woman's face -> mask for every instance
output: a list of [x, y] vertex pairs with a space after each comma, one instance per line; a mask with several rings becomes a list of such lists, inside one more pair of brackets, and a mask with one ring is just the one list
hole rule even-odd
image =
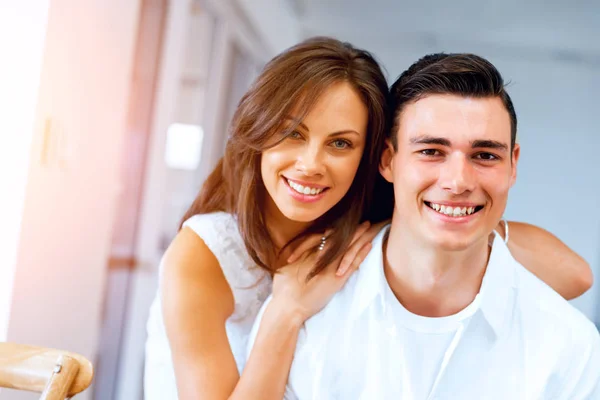
[[[283, 141], [263, 152], [261, 159], [261, 173], [267, 192], [267, 206], [270, 212], [277, 212], [291, 220], [298, 222], [312, 222], [327, 212], [341, 200], [350, 188], [361, 160], [367, 136], [368, 110], [359, 96], [349, 83], [343, 82], [331, 86], [325, 91], [297, 129], [287, 136]], [[296, 117], [292, 112], [286, 123], [292, 124]], [[281, 137], [276, 134], [273, 139], [275, 143]]]

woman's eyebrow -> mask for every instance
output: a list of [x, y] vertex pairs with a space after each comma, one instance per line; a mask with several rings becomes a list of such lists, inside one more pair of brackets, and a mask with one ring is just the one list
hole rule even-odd
[[[352, 129], [344, 129], [342, 130], [333, 132], [333, 133], [328, 134], [328, 137], [341, 136], [339, 135], [348, 134], [346, 133], [354, 134], [360, 136], [360, 133]], [[286, 116], [286, 118], [299, 126], [305, 130], [305, 131], [310, 132], [310, 129], [301, 121], [291, 116]]]

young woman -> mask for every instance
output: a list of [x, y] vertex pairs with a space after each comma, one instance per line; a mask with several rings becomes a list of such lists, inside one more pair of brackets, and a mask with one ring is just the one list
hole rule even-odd
[[[377, 209], [380, 218], [391, 218], [391, 208], [372, 205], [371, 197], [387, 126], [387, 84], [379, 66], [369, 53], [332, 39], [315, 38], [293, 47], [276, 57], [268, 64], [241, 101], [233, 119], [231, 134], [224, 156], [208, 179], [185, 217], [182, 228], [163, 257], [159, 294], [151, 310], [146, 351], [145, 395], [147, 399], [282, 399], [299, 329], [305, 320], [321, 309], [358, 266], [370, 249], [370, 241], [382, 225], [359, 224], [369, 210]], [[535, 227], [511, 223], [509, 247], [518, 260], [566, 297], [578, 295], [590, 286], [588, 265], [552, 235]], [[256, 314], [272, 289], [274, 298], [265, 312], [251, 357], [244, 366], [246, 342]]]

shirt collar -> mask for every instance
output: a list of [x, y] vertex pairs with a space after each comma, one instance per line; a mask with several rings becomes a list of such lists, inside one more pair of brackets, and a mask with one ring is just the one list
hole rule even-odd
[[389, 232], [390, 225], [386, 225], [373, 240], [372, 245], [372, 249], [364, 260], [356, 274], [357, 276], [356, 294], [352, 310], [360, 314], [378, 297], [383, 303], [385, 289], [388, 284], [384, 271], [384, 263], [383, 246]]
[[[513, 290], [516, 286], [515, 281], [515, 267], [516, 263], [502, 238], [495, 234], [491, 252], [479, 295], [480, 309], [485, 319], [493, 330], [496, 336], [500, 335], [512, 308], [512, 300]], [[378, 298], [384, 308], [384, 292], [389, 285], [384, 272], [383, 243], [389, 232], [390, 226], [388, 225], [379, 233], [373, 241], [373, 248], [362, 264], [357, 274], [356, 289], [352, 310], [360, 314]]]
[[491, 252], [479, 295], [480, 299], [480, 308], [485, 318], [492, 328], [497, 336], [501, 334], [506, 325], [513, 307], [514, 297], [514, 290], [516, 287], [515, 268], [517, 264], [504, 241], [495, 231], [495, 236], [493, 242]]

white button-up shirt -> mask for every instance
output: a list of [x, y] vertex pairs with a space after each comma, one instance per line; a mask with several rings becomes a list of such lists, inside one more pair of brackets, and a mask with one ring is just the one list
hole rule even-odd
[[[513, 400], [522, 399], [600, 399], [600, 336], [594, 325], [582, 314], [550, 288], [514, 260], [502, 240], [495, 240], [480, 291], [472, 304], [456, 315], [439, 319], [417, 316], [406, 311], [393, 295], [384, 274], [382, 247], [385, 229], [373, 242], [373, 249], [355, 274], [322, 311], [307, 321], [300, 333], [286, 391], [286, 399], [370, 399], [401, 399], [405, 400], [438, 399], [480, 400], [485, 399]], [[252, 346], [268, 299], [258, 316], [249, 340], [249, 351]]]

